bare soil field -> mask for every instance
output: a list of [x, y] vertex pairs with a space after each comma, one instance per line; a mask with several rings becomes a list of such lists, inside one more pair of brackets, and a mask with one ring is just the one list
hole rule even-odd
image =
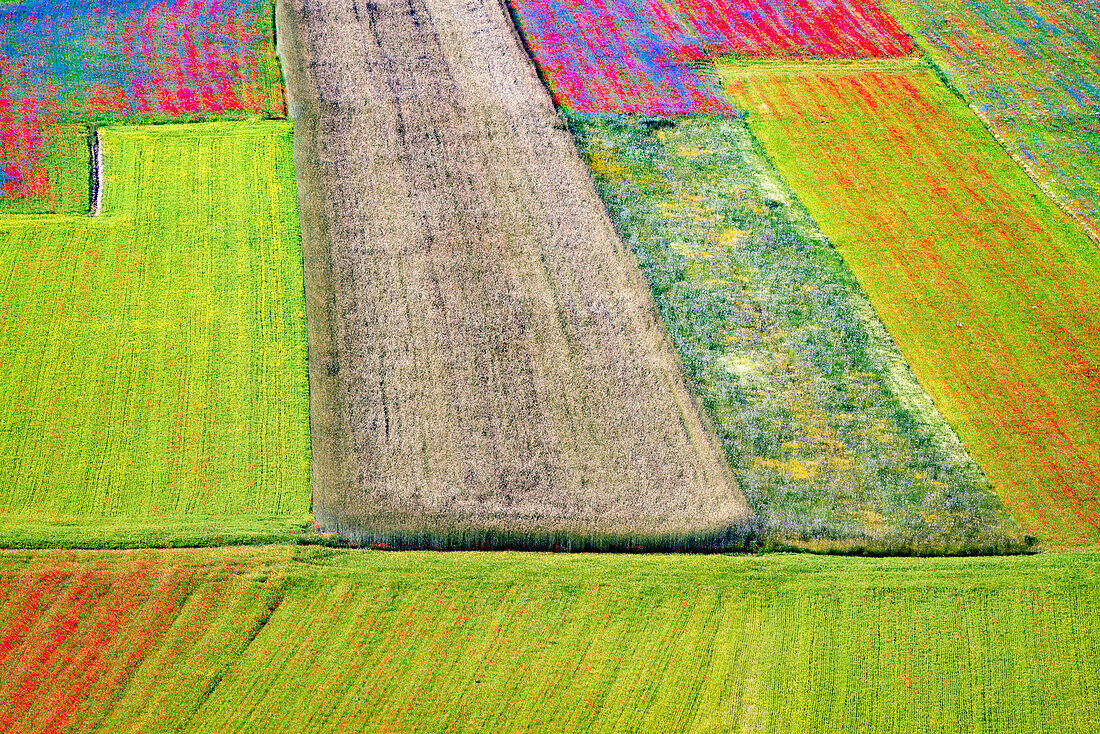
[[279, 41], [295, 128], [295, 153], [304, 244], [313, 440], [314, 513], [319, 528], [358, 542], [406, 547], [735, 548], [753, 531], [754, 521], [669, 347], [633, 255], [617, 238], [568, 133], [498, 0], [456, 3], [445, 0], [289, 0], [279, 5]]

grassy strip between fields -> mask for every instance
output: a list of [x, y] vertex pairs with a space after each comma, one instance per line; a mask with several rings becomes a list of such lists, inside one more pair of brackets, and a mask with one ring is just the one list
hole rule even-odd
[[52, 723], [56, 731], [315, 732], [559, 731], [932, 732], [1093, 731], [1100, 725], [1100, 554], [1084, 553], [974, 559], [847, 559], [817, 556], [652, 556], [346, 551], [281, 547], [262, 550], [216, 549], [145, 552], [3, 552], [0, 558], [0, 710], [7, 712], [1, 730], [31, 730]]
[[100, 132], [106, 167], [102, 216], [0, 216], [0, 544], [21, 547], [171, 545], [289, 540], [310, 524], [310, 459], [303, 286], [289, 122], [223, 123], [106, 128]]
[[844, 257], [909, 365], [986, 475], [1007, 509], [1024, 527], [1049, 545], [1095, 543], [1100, 536], [1100, 329], [1100, 251], [1014, 164], [969, 109], [926, 68], [819, 67], [813, 63], [751, 67], [737, 63], [718, 65], [729, 93], [747, 113], [747, 122], [777, 169]]

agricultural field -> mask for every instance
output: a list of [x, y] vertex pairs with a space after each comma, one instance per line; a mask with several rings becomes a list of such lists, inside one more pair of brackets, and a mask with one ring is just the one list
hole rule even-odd
[[912, 44], [896, 22], [873, 0], [646, 0], [639, 2], [626, 0], [509, 0], [513, 14], [542, 75], [560, 105], [573, 112], [655, 115], [711, 114], [732, 115], [736, 111], [722, 93], [708, 61], [718, 56], [855, 58], [904, 56], [913, 52]]
[[635, 251], [675, 347], [721, 439], [738, 482], [752, 504], [768, 543], [821, 549], [935, 553], [1021, 549], [1026, 546], [1021, 532], [989, 490], [984, 478], [912, 376], [848, 268], [767, 161], [741, 119], [685, 118], [654, 122], [576, 115], [570, 122], [623, 240]]
[[[936, 50], [931, 65], [877, 0], [409, 0], [0, 0], [0, 549], [0, 732], [598, 732], [1100, 732], [1100, 250], [988, 135], [1009, 128], [1088, 137], [1084, 117], [1034, 117], [1042, 88], [996, 125]], [[1041, 150], [1055, 198], [1087, 200], [1089, 163]], [[1034, 17], [1038, 36], [1086, 12], [1048, 5]], [[937, 37], [983, 53], [988, 47], [935, 21]], [[948, 0], [888, 0], [917, 9], [949, 18]], [[1084, 32], [1048, 48], [1092, 47]]]
[[[0, 565], [0, 732], [168, 731], [173, 724], [186, 723], [237, 655], [241, 654], [282, 596], [284, 581], [278, 573], [290, 555], [285, 547], [268, 550], [207, 549], [178, 551], [3, 553]], [[142, 729], [145, 717], [156, 713], [158, 729]]]
[[[0, 215], [40, 213], [86, 214], [92, 206], [91, 132], [83, 125], [53, 125], [31, 132], [27, 126], [12, 128], [1, 123], [3, 133], [0, 140]], [[23, 138], [12, 141], [12, 133]]]
[[[0, 710], [16, 712], [0, 730], [133, 731], [225, 732], [626, 731], [876, 732], [1091, 731], [1100, 726], [1095, 660], [1100, 656], [1100, 560], [1093, 552], [977, 559], [870, 559], [774, 554], [763, 556], [661, 556], [349, 551], [284, 547], [275, 549], [72, 553], [0, 553], [0, 666], [16, 672], [0, 688]], [[65, 721], [22, 701], [58, 701]]]
[[764, 2], [760, 0], [663, 0], [676, 8], [686, 30], [704, 40], [710, 58], [730, 55], [745, 58], [797, 57], [802, 58], [867, 58], [908, 56], [914, 51], [913, 45], [896, 21], [877, 0], [783, 0]]
[[1100, 239], [1100, 109], [1100, 12], [1095, 3], [1047, 0], [887, 0], [889, 8], [1029, 174], [1095, 238]]
[[1097, 490], [1100, 485], [1100, 332], [1094, 315], [1100, 312], [1100, 254], [1092, 241], [1025, 176], [966, 106], [927, 69], [910, 61], [870, 64], [797, 65], [729, 63], [718, 66], [730, 95], [748, 113], [747, 121], [777, 169], [848, 263], [909, 365], [970, 452], [1013, 517], [1049, 546], [1097, 542], [1100, 525]]
[[284, 107], [280, 73], [273, 49], [273, 0], [93, 0], [28, 0], [0, 3], [0, 212], [79, 212], [88, 210], [88, 129], [115, 121], [156, 122], [208, 119], [214, 117], [243, 118], [282, 116]]
[[129, 546], [207, 544], [295, 538], [310, 522], [310, 457], [303, 285], [289, 122], [104, 127], [98, 132], [105, 165], [100, 216], [0, 216], [0, 488], [0, 546]]
[[499, 5], [489, 0], [469, 4], [376, 2], [368, 15], [346, 0], [327, 0], [322, 6], [289, 3], [279, 36], [295, 117], [296, 153], [308, 301], [314, 468], [314, 512], [319, 529], [356, 542], [398, 547], [568, 549], [727, 549], [744, 547], [757, 526], [664, 336], [635, 262], [618, 240], [576, 149]]

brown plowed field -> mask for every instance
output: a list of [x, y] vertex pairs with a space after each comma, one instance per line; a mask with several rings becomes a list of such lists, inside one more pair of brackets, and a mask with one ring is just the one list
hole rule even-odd
[[659, 325], [633, 256], [616, 237], [575, 149], [498, 1], [290, 0], [280, 7], [280, 42], [296, 129], [295, 148], [305, 254], [314, 458], [314, 512], [321, 530], [338, 530], [354, 540], [397, 545], [608, 548], [722, 546], [738, 543], [752, 517], [699, 413]]

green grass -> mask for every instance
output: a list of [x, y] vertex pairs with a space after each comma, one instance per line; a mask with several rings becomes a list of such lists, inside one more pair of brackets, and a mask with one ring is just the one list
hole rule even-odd
[[741, 120], [689, 119], [639, 122], [620, 118], [573, 116], [572, 129], [622, 237], [636, 253], [666, 327], [720, 437], [738, 481], [761, 521], [765, 543], [852, 551], [926, 553], [1001, 551], [1025, 547], [1021, 532], [989, 490], [988, 484], [909, 372], [848, 267], [776, 173]]
[[294, 538], [310, 520], [310, 467], [303, 283], [289, 122], [223, 123], [108, 128], [101, 131], [105, 168], [102, 216], [0, 217], [0, 546], [55, 546], [194, 545]]
[[[230, 569], [219, 598], [194, 592], [174, 610], [118, 698], [81, 728], [89, 731], [280, 732], [626, 732], [972, 732], [1095, 731], [1100, 724], [1100, 554], [1086, 553], [971, 559], [876, 559], [774, 554], [763, 556], [660, 556], [346, 551], [301, 548], [263, 551], [250, 573], [243, 549], [231, 559], [206, 558], [215, 551], [171, 551], [146, 560], [147, 575], [176, 579], [172, 569], [222, 564]], [[134, 552], [65, 556], [49, 553], [0, 553], [0, 618], [0, 632], [7, 634], [33, 584], [75, 584], [79, 564], [94, 565], [106, 583], [135, 570]], [[80, 658], [81, 648], [62, 633], [48, 666]], [[28, 629], [47, 628], [57, 603], [40, 605]], [[207, 571], [183, 585], [208, 590]], [[48, 571], [64, 561], [69, 569], [61, 582]], [[35, 695], [54, 696], [47, 675]], [[70, 599], [63, 585], [51, 598]]]
[[805, 64], [719, 64], [729, 94], [748, 114], [746, 121], [783, 177], [845, 259], [910, 367], [980, 467], [1011, 516], [1048, 546], [1095, 545], [1100, 539], [1100, 282], [1100, 249], [1026, 177], [968, 108], [925, 67]]

